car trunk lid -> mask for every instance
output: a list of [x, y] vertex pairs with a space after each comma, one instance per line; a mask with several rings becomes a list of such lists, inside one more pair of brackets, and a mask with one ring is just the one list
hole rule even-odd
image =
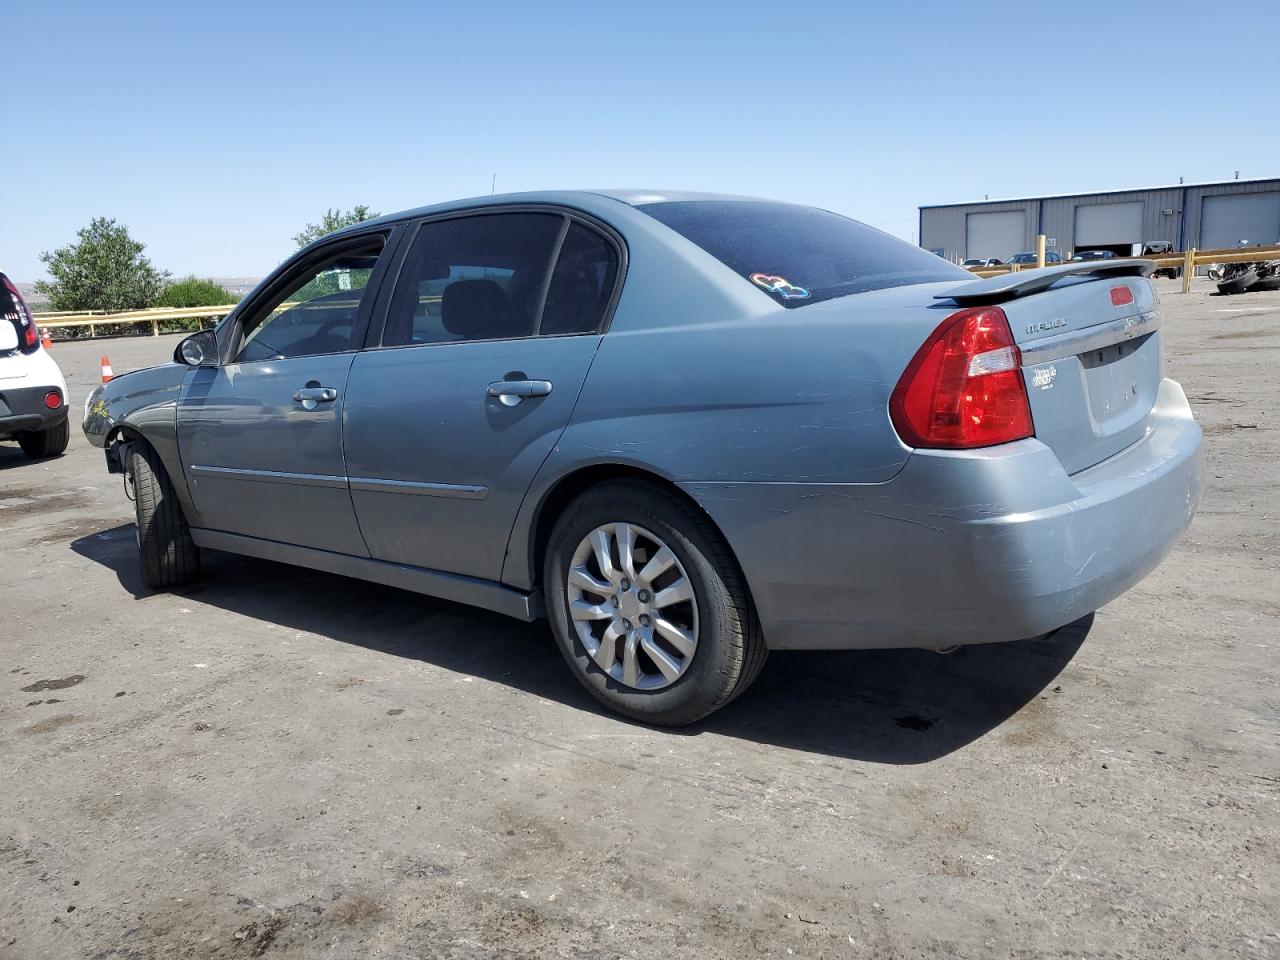
[[1006, 282], [1002, 289], [974, 290], [970, 283], [950, 292], [959, 303], [1000, 302], [1022, 355], [1022, 367], [1037, 438], [1054, 450], [1069, 475], [1091, 467], [1141, 439], [1145, 434], [1162, 376], [1162, 349], [1158, 303], [1153, 286], [1143, 277], [1149, 265], [1142, 261], [1110, 261], [1105, 268], [1054, 268], [1051, 276], [1028, 277], [1023, 285]]

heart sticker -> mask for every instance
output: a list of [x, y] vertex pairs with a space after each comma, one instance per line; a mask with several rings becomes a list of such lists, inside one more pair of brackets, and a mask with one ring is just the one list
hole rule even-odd
[[811, 295], [810, 291], [806, 288], [795, 285], [780, 276], [761, 273], [754, 273], [750, 275], [750, 280], [768, 292], [776, 294], [786, 300], [795, 299], [808, 299]]

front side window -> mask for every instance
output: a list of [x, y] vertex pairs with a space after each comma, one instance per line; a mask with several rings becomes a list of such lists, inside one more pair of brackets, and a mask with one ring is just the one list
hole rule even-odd
[[971, 278], [968, 272], [934, 254], [854, 220], [815, 208], [764, 201], [663, 201], [638, 205], [639, 209], [685, 237], [789, 308], [857, 293], [896, 286]]
[[260, 312], [244, 327], [244, 340], [236, 361], [246, 362], [328, 354], [354, 349], [357, 322], [383, 242], [381, 237], [372, 239], [369, 246], [346, 250], [299, 272], [272, 301], [269, 309]]

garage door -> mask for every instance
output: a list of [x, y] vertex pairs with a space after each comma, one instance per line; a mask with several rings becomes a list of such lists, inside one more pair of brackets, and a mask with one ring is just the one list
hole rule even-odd
[[1280, 192], [1209, 196], [1203, 199], [1199, 248], [1209, 250], [1235, 247], [1241, 240], [1247, 240], [1251, 245], [1262, 246], [1280, 242]]
[[1112, 246], [1143, 242], [1142, 231], [1144, 205], [1142, 201], [1119, 203], [1093, 204], [1077, 207], [1075, 213], [1074, 250], [1088, 249], [1092, 246]]
[[993, 257], [1006, 261], [1013, 255], [1024, 250], [1026, 246], [1026, 236], [1025, 211], [1012, 211], [968, 214], [966, 218], [966, 258], [986, 258]]

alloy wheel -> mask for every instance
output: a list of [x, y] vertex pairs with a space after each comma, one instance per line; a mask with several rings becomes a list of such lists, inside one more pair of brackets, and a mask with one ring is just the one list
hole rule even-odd
[[579, 639], [598, 667], [621, 684], [638, 690], [657, 690], [671, 685], [686, 672], [696, 651], [698, 636], [698, 610], [693, 585], [679, 559], [657, 535], [634, 524], [617, 522], [599, 526], [584, 537], [573, 554], [566, 581], [569, 616]]

